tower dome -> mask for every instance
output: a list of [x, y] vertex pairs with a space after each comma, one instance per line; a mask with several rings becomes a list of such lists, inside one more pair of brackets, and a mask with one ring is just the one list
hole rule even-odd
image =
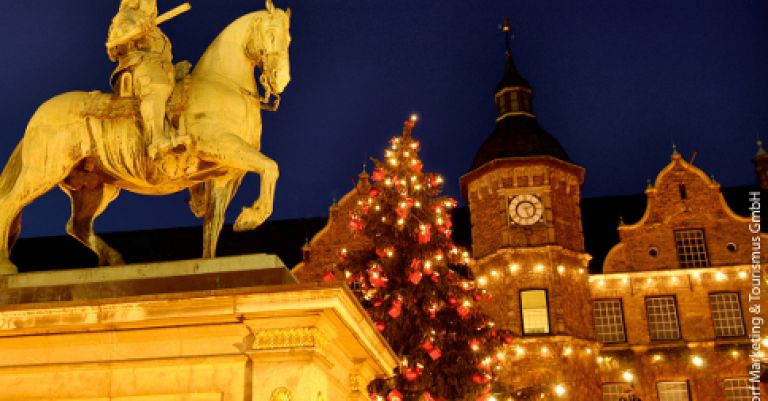
[[549, 156], [565, 161], [570, 162], [570, 158], [558, 140], [556, 139], [539, 125], [532, 110], [533, 89], [519, 72], [514, 62], [510, 44], [509, 24], [506, 20], [503, 28], [507, 35], [506, 62], [504, 74], [496, 89], [495, 100], [498, 112], [495, 127], [491, 134], [480, 147], [475, 156], [470, 170], [474, 170], [493, 160], [514, 157]]

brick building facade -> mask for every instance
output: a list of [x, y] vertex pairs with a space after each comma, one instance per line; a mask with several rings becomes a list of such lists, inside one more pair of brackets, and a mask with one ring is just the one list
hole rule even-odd
[[[607, 255], [600, 274], [589, 274], [590, 255], [585, 252], [580, 203], [585, 170], [570, 159], [557, 140], [539, 125], [532, 110], [533, 89], [517, 70], [508, 48], [504, 76], [496, 90], [497, 126], [480, 148], [469, 172], [461, 180], [462, 194], [469, 206], [472, 229], [472, 248], [479, 285], [485, 286], [495, 301], [484, 308], [499, 326], [512, 331], [517, 339], [504, 350], [509, 362], [504, 366], [496, 399], [563, 399], [582, 401], [631, 399], [631, 394], [645, 401], [752, 401], [750, 379], [753, 357], [764, 358], [763, 354], [752, 351], [752, 338], [768, 343], [752, 322], [754, 302], [749, 301], [753, 286], [761, 287], [761, 274], [766, 265], [755, 247], [768, 236], [750, 232], [752, 218], [736, 215], [722, 197], [719, 185], [675, 151], [670, 162], [646, 190], [647, 210], [639, 222], [618, 226], [620, 240]], [[322, 280], [324, 272], [331, 271], [341, 250], [367, 246], [364, 240], [353, 236], [347, 225], [349, 214], [359, 200], [357, 193], [367, 193], [368, 177], [363, 172], [356, 188], [331, 208], [328, 225], [304, 247], [304, 261], [292, 270], [300, 281]]]

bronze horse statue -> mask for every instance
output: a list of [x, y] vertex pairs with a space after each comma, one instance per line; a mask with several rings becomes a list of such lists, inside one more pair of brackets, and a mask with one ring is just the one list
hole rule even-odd
[[[199, 217], [204, 217], [203, 257], [213, 257], [228, 205], [246, 173], [253, 172], [261, 176], [260, 194], [253, 206], [244, 208], [235, 222], [235, 230], [249, 230], [257, 227], [272, 213], [275, 185], [278, 175], [278, 165], [259, 151], [262, 126], [261, 111], [272, 94], [279, 95], [289, 82], [290, 11], [277, 8], [268, 0], [266, 9], [242, 16], [225, 28], [207, 49], [191, 73], [177, 85], [169, 107], [166, 131], [189, 138], [183, 151], [172, 153], [159, 160], [148, 156], [140, 125], [136, 123], [138, 106], [134, 98], [96, 92], [69, 92], [54, 97], [39, 107], [29, 122], [24, 136], [14, 150], [0, 176], [0, 274], [12, 274], [18, 271], [9, 259], [10, 249], [19, 235], [22, 208], [57, 185], [71, 198], [72, 213], [65, 230], [96, 253], [101, 265], [118, 265], [124, 263], [120, 254], [93, 232], [93, 222], [118, 195], [121, 189], [145, 195], [165, 195], [189, 188], [191, 193], [191, 209]], [[260, 81], [266, 93], [259, 96], [254, 71], [257, 67], [261, 72]]]

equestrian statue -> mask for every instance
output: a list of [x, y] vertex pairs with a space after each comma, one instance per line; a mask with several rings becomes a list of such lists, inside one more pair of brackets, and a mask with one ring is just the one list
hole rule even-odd
[[[157, 25], [190, 9], [187, 3], [158, 16], [157, 0], [122, 0], [110, 27], [106, 44], [108, 56], [118, 64], [111, 78], [113, 93], [89, 92], [69, 92], [54, 97], [39, 107], [28, 123], [25, 134], [11, 155], [0, 176], [0, 274], [13, 274], [18, 271], [9, 258], [11, 249], [21, 231], [21, 209], [57, 185], [70, 197], [72, 210], [65, 231], [96, 253], [100, 265], [124, 265], [121, 255], [93, 232], [93, 222], [118, 195], [121, 189], [145, 195], [166, 195], [188, 188], [191, 195], [190, 206], [195, 216], [204, 218], [203, 258], [214, 257], [226, 209], [246, 173], [253, 172], [261, 176], [259, 197], [252, 206], [243, 208], [234, 225], [236, 231], [255, 229], [272, 214], [278, 165], [260, 152], [261, 110], [275, 111], [279, 105], [280, 95], [290, 80], [289, 47], [290, 10], [277, 9], [270, 0], [266, 0], [266, 9], [242, 16], [225, 28], [211, 44], [194, 67], [185, 60], [173, 65], [170, 41]], [[254, 72], [257, 67], [260, 71], [259, 81], [264, 93], [260, 94]]]

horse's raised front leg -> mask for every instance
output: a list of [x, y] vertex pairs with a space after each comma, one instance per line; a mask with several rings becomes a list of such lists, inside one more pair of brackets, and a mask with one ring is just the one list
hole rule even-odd
[[213, 140], [200, 139], [197, 144], [199, 151], [204, 158], [216, 160], [223, 165], [236, 169], [259, 174], [261, 179], [259, 198], [254, 202], [252, 206], [243, 208], [234, 225], [234, 231], [242, 231], [254, 229], [266, 220], [272, 214], [275, 189], [275, 185], [279, 175], [277, 163], [264, 155], [255, 148], [236, 135], [222, 135]]
[[66, 226], [66, 232], [92, 250], [98, 257], [98, 262], [100, 266], [125, 264], [120, 253], [111, 247], [94, 233], [93, 226], [94, 221], [119, 194], [119, 189], [111, 185], [104, 184], [91, 188], [82, 187], [77, 190], [61, 184], [61, 189], [70, 197], [72, 209], [70, 218]]

